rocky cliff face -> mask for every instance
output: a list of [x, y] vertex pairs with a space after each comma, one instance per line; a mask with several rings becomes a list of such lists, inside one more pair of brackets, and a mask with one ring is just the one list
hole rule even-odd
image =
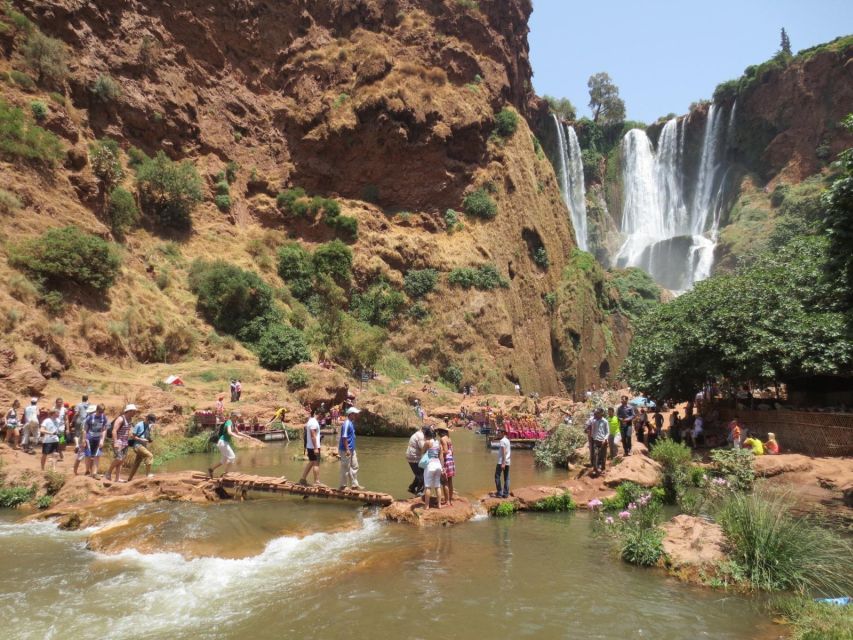
[[[293, 185], [341, 201], [344, 213], [359, 220], [359, 238], [354, 244], [356, 289], [382, 278], [399, 288], [408, 269], [432, 267], [444, 272], [460, 266], [494, 265], [509, 285], [489, 292], [449, 286], [445, 275], [427, 301], [430, 316], [417, 320], [402, 315], [390, 328], [390, 345], [435, 375], [451, 364], [461, 367], [466, 381], [497, 390], [518, 379], [525, 389], [553, 393], [598, 382], [600, 370], [615, 370], [624, 352], [627, 329], [602, 296], [582, 294], [601, 286], [586, 270], [571, 268], [574, 233], [552, 169], [524, 121], [539, 106], [531, 91], [526, 39], [530, 0], [323, 0], [286, 3], [260, 0], [146, 2], [127, 0], [82, 3], [72, 0], [14, 2], [42, 31], [67, 45], [69, 74], [61, 86], [25, 90], [9, 83], [3, 99], [23, 107], [35, 97], [51, 103], [45, 126], [61, 136], [68, 154], [64, 167], [48, 175], [16, 162], [4, 162], [0, 186], [17, 194], [25, 206], [9, 219], [9, 236], [31, 236], [52, 225], [73, 223], [110, 238], [86, 152], [89, 141], [108, 136], [126, 151], [133, 146], [193, 162], [208, 182], [207, 201], [193, 212], [193, 233], [176, 239], [138, 228], [127, 235], [122, 277], [104, 304], [71, 303], [55, 318], [40, 311], [29, 293], [3, 291], [3, 305], [26, 311], [26, 320], [11, 331], [48, 334], [50, 320], [72, 329], [57, 338], [71, 356], [47, 373], [88, 377], [93, 355], [149, 362], [148, 338], [169, 347], [168, 359], [239, 360], [252, 357], [237, 346], [227, 356], [194, 310], [195, 301], [185, 285], [189, 259], [219, 257], [261, 272], [270, 284], [283, 286], [272, 265], [275, 247], [289, 237], [311, 246], [332, 236], [323, 224], [284, 217], [275, 206], [275, 193]], [[499, 207], [494, 220], [465, 219], [461, 228], [450, 234], [443, 217], [447, 208], [461, 209], [464, 195], [477, 187], [488, 191]], [[228, 161], [238, 165], [230, 212], [221, 214], [212, 203], [214, 179]], [[493, 136], [495, 113], [504, 107], [522, 114], [517, 131], [507, 138]], [[7, 32], [0, 70], [24, 69], [20, 49]], [[111, 101], [99, 101], [91, 89], [98, 76], [110, 76], [121, 90]], [[50, 359], [38, 345], [21, 349], [30, 362]], [[149, 274], [168, 272], [168, 284], [153, 286]], [[532, 260], [539, 248], [548, 254], [547, 268]], [[48, 88], [64, 91], [65, 100], [47, 100]], [[163, 337], [179, 327], [188, 343]], [[3, 275], [15, 275], [3, 260]]]

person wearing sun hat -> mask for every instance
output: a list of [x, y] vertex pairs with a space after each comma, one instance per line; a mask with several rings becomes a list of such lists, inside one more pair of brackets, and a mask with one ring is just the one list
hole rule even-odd
[[346, 419], [342, 427], [339, 443], [340, 465], [340, 473], [339, 490], [345, 490], [348, 485], [353, 489], [363, 489], [358, 482], [357, 476], [359, 468], [356, 450], [355, 422], [360, 411], [357, 407], [351, 406], [346, 411]]
[[132, 419], [137, 414], [138, 410], [135, 404], [130, 403], [126, 405], [122, 414], [113, 422], [113, 446], [114, 458], [106, 474], [106, 479], [111, 480], [114, 472], [114, 481], [121, 482], [120, 473], [129, 445], [129, 436], [132, 425]]

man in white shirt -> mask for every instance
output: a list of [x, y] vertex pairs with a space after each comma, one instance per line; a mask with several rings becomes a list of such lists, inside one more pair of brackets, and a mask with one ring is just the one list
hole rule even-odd
[[58, 412], [56, 408], [52, 408], [49, 415], [41, 424], [39, 431], [42, 437], [42, 445], [41, 468], [43, 471], [48, 455], [52, 457], [58, 450], [60, 428], [58, 422]]
[[[67, 419], [68, 411], [64, 405], [63, 400], [60, 396], [55, 402], [55, 409], [57, 412], [56, 423], [59, 429], [59, 435], [61, 436], [67, 432]], [[58, 447], [58, 452], [59, 460], [62, 461], [64, 457], [63, 455], [64, 445], [60, 444]], [[60, 442], [64, 441], [60, 436]]]
[[[498, 458], [495, 471], [495, 477], [496, 493], [497, 497], [505, 498], [509, 497], [510, 489], [510, 473], [511, 451], [511, 444], [505, 431], [503, 436], [499, 443], [497, 451]], [[501, 476], [503, 476], [503, 488], [501, 484]]]
[[321, 455], [320, 432], [320, 426], [316, 416], [318, 409], [312, 407], [309, 419], [305, 425], [306, 437], [306, 446], [308, 459], [299, 482], [301, 485], [308, 485], [307, 478], [309, 471], [313, 470], [314, 482], [315, 485], [320, 485], [319, 479]]
[[414, 475], [414, 479], [410, 484], [408, 488], [409, 493], [417, 495], [422, 495], [424, 488], [424, 469], [420, 468], [419, 463], [421, 458], [425, 451], [426, 437], [425, 433], [429, 429], [429, 425], [424, 425], [421, 429], [417, 430], [410, 438], [407, 446], [406, 457], [408, 463]]
[[38, 398], [33, 397], [24, 411], [24, 423], [22, 439], [22, 447], [26, 453], [33, 453], [33, 445], [37, 444], [39, 433], [38, 410], [37, 404]]

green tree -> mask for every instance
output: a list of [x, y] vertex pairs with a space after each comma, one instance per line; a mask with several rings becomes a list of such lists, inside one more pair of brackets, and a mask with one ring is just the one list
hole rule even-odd
[[597, 123], [620, 122], [625, 119], [625, 103], [619, 96], [619, 90], [605, 71], [591, 75], [588, 81], [590, 99], [589, 106], [593, 113], [593, 122]]
[[[853, 314], [849, 311], [853, 306], [853, 239], [853, 148], [849, 148], [840, 154], [837, 164], [838, 173], [830, 188], [821, 196], [821, 203], [824, 209], [823, 221], [829, 241], [828, 260], [825, 266], [824, 280], [832, 283], [840, 279], [840, 296], [847, 308], [853, 323]], [[853, 132], [853, 114], [849, 114], [842, 123], [848, 131]]]
[[574, 121], [576, 118], [576, 110], [574, 106], [568, 98], [556, 98], [545, 94], [544, 99], [549, 106], [551, 112], [568, 121]]
[[404, 280], [403, 288], [408, 295], [412, 298], [419, 298], [423, 297], [435, 289], [438, 279], [438, 272], [434, 269], [428, 268], [419, 270], [414, 269], [407, 271]]
[[402, 293], [393, 289], [389, 283], [382, 281], [373, 284], [364, 292], [353, 295], [350, 306], [354, 315], [360, 320], [376, 326], [387, 327], [397, 316], [405, 304], [405, 299]]
[[340, 286], [345, 287], [349, 285], [352, 272], [352, 251], [347, 245], [337, 239], [318, 246], [313, 255], [313, 264], [315, 273], [329, 275]]
[[309, 253], [299, 242], [290, 242], [279, 248], [278, 253], [278, 274], [283, 279], [297, 299], [304, 301], [311, 295], [313, 288], [314, 267]]
[[780, 52], [786, 56], [792, 56], [792, 52], [790, 40], [788, 35], [784, 27], [781, 29], [780, 46]]
[[34, 31], [29, 36], [23, 48], [24, 58], [27, 64], [36, 74], [36, 79], [39, 84], [45, 81], [57, 84], [62, 82], [67, 74], [65, 46], [61, 41], [49, 37], [38, 31]]
[[267, 369], [278, 371], [284, 371], [302, 362], [310, 361], [310, 355], [302, 333], [297, 329], [280, 323], [276, 323], [269, 326], [262, 334], [257, 345], [257, 351], [260, 365]]
[[194, 166], [188, 161], [178, 163], [171, 160], [160, 150], [155, 157], [144, 159], [137, 169], [137, 184], [143, 211], [152, 218], [157, 224], [178, 229], [187, 229], [191, 227], [191, 212], [203, 200], [203, 184]]

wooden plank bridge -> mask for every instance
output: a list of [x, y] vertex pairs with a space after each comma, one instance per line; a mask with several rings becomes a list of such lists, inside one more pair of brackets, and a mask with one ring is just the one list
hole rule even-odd
[[230, 472], [210, 480], [206, 474], [200, 473], [193, 474], [193, 479], [206, 482], [218, 488], [235, 490], [240, 497], [244, 497], [249, 491], [297, 495], [307, 498], [312, 497], [353, 501], [373, 505], [386, 506], [391, 504], [395, 499], [390, 494], [364, 490], [347, 489], [343, 490], [324, 486], [304, 485], [288, 480], [282, 476], [278, 478]]

